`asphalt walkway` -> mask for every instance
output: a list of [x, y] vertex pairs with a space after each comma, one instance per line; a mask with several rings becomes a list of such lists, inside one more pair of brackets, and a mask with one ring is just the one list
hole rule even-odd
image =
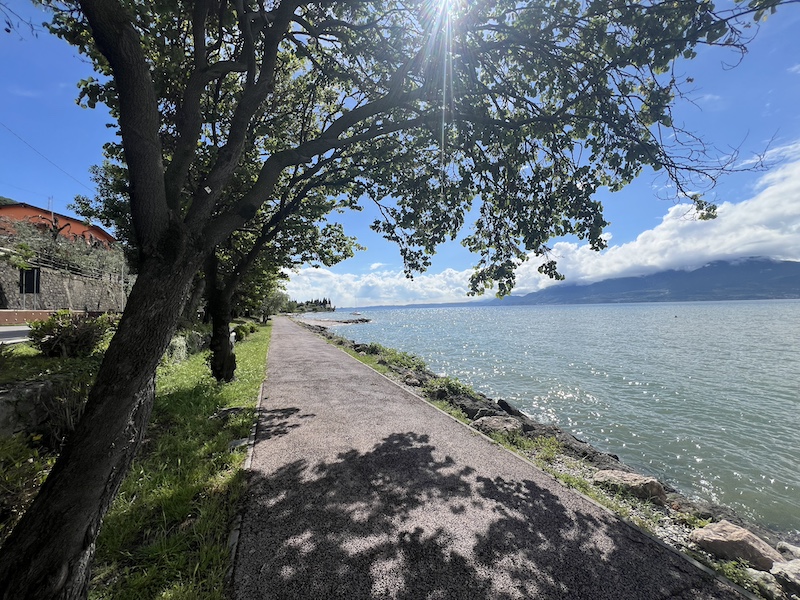
[[365, 599], [369, 598], [428, 599], [503, 599], [522, 598], [614, 600], [635, 599], [741, 599], [733, 589], [547, 475], [409, 393], [310, 332], [282, 317], [274, 321], [260, 418], [233, 577], [235, 599]]
[[17, 326], [19, 325], [2, 325], [0, 328], [0, 344], [4, 343], [8, 344], [17, 343], [28, 341], [28, 333], [31, 329], [26, 325]]

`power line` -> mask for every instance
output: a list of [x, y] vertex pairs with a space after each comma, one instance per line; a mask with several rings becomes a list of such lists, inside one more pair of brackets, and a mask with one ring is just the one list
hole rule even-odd
[[0, 187], [4, 187], [2, 186], [13, 188], [17, 190], [31, 194], [35, 196], [39, 196], [44, 198], [48, 198], [49, 194], [40, 191], [36, 191], [25, 188], [20, 187], [3, 180], [0, 180]]
[[0, 125], [21, 141], [41, 157], [57, 169], [84, 188], [91, 192], [95, 191], [69, 173], [41, 152], [6, 125], [0, 121]]

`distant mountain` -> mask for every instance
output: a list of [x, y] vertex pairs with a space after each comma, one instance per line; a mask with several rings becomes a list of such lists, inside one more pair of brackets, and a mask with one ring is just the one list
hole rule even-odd
[[587, 285], [576, 285], [562, 284], [522, 296], [513, 296], [500, 300], [490, 301], [491, 305], [568, 304], [704, 301], [771, 299], [789, 299], [800, 298], [800, 262], [774, 260], [759, 258], [751, 258], [732, 262], [717, 261], [692, 271], [671, 270], [644, 276], [611, 279]]

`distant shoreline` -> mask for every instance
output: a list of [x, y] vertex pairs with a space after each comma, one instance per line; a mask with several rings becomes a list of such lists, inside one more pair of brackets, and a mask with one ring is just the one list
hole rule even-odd
[[310, 325], [326, 328], [332, 326], [342, 325], [361, 324], [371, 322], [371, 319], [366, 318], [346, 319], [326, 319], [310, 318], [302, 316], [291, 316], [292, 319], [299, 322]]

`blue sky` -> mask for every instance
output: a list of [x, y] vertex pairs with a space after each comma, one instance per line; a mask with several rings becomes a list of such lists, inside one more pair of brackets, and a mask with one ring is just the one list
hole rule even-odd
[[[800, 261], [800, 35], [800, 6], [786, 6], [764, 23], [740, 65], [734, 52], [711, 48], [679, 67], [684, 74], [694, 78], [693, 102], [682, 102], [675, 108], [676, 120], [724, 152], [739, 147], [741, 163], [770, 146], [770, 171], [725, 176], [711, 196], [720, 204], [719, 218], [712, 222], [693, 221], [687, 207], [662, 199], [664, 181], [646, 173], [622, 192], [601, 194], [608, 222], [609, 249], [597, 255], [571, 240], [557, 241], [554, 250], [568, 282], [585, 282], [670, 268], [694, 268], [715, 259], [759, 255]], [[42, 31], [36, 37], [24, 30], [0, 37], [0, 195], [64, 212], [76, 194], [92, 195], [94, 188], [87, 169], [102, 160], [102, 145], [114, 138], [105, 109], [86, 110], [76, 105], [77, 81], [93, 74], [90, 67], [70, 46]], [[348, 232], [369, 249], [330, 269], [302, 269], [292, 274], [287, 292], [299, 300], [328, 296], [339, 306], [466, 300], [466, 284], [474, 258], [456, 243], [441, 248], [428, 272], [409, 281], [403, 275], [399, 251], [367, 228], [372, 219], [368, 211], [340, 216]], [[531, 260], [520, 270], [517, 293], [530, 292], [550, 284], [536, 273], [537, 262]], [[14, 8], [39, 23], [47, 17], [20, 1]]]

